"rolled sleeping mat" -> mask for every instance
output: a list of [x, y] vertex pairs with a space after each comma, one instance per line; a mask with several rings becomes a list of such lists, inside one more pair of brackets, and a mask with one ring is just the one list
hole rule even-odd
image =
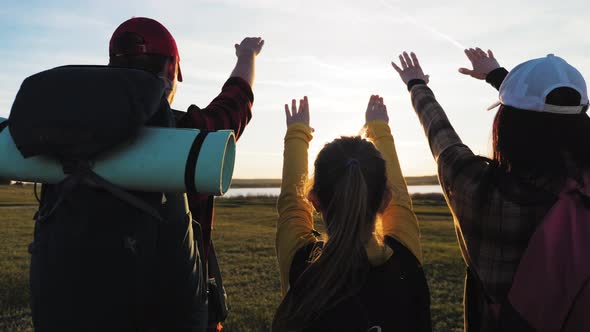
[[[232, 130], [223, 130], [206, 133], [191, 129], [144, 127], [136, 137], [98, 156], [92, 166], [93, 171], [108, 181], [129, 190], [157, 192], [183, 192], [195, 190], [201, 193], [216, 195], [223, 195], [230, 187], [235, 160], [235, 136]], [[66, 177], [62, 165], [58, 160], [43, 156], [24, 158], [15, 145], [7, 127], [0, 132], [0, 177], [18, 181], [54, 184], [60, 182]], [[0, 117], [0, 124], [7, 120]]]

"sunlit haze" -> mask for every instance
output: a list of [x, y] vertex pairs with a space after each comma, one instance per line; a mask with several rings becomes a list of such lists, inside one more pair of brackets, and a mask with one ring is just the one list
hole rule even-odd
[[493, 113], [484, 110], [497, 99], [497, 92], [485, 83], [459, 74], [456, 69], [469, 64], [463, 53], [463, 47], [491, 48], [501, 64], [509, 69], [523, 61], [553, 53], [564, 58], [584, 74], [590, 74], [590, 41], [587, 30], [588, 3], [584, 1], [456, 1], [326, 0], [278, 1], [267, 0], [165, 1], [5, 1], [0, 9], [0, 54], [3, 64], [0, 74], [0, 116], [7, 117], [18, 88], [24, 78], [42, 70], [66, 64], [106, 64], [108, 60], [108, 42], [113, 31], [123, 21], [134, 16], [150, 16], [165, 25], [175, 37], [180, 51], [184, 82], [180, 83], [173, 108], [183, 110], [193, 103], [203, 107], [217, 94], [235, 64], [234, 44], [246, 36], [262, 36], [266, 44], [257, 60], [253, 119], [238, 145], [235, 178], [278, 178], [281, 174], [283, 138], [286, 129], [283, 105], [291, 99], [309, 95], [312, 126], [316, 131], [310, 149], [310, 164], [323, 144], [339, 136], [358, 133], [364, 122], [364, 112], [370, 94], [382, 94], [389, 109], [391, 125], [404, 175], [411, 176], [435, 174], [436, 168], [422, 130], [412, 109], [407, 90], [389, 63], [403, 50], [416, 51], [425, 72], [430, 75], [430, 85], [464, 142], [477, 153], [489, 154]]

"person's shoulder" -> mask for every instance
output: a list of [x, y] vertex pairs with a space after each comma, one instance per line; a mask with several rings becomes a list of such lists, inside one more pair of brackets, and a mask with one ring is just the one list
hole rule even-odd
[[384, 244], [391, 248], [393, 250], [393, 254], [386, 263], [382, 265], [382, 270], [389, 270], [397, 268], [401, 266], [407, 267], [411, 267], [420, 266], [418, 259], [414, 256], [410, 250], [399, 241], [392, 236], [386, 235], [384, 238]]
[[[174, 116], [176, 120], [178, 120], [183, 117], [183, 116], [187, 114], [187, 112], [173, 109], [171, 109], [172, 113]], [[192, 105], [188, 107], [190, 108], [191, 107], [198, 107], [194, 105]], [[188, 109], [187, 110], [188, 112]]]
[[529, 177], [517, 174], [510, 173], [500, 169], [495, 169], [488, 180], [487, 186], [481, 189], [491, 193], [495, 192], [501, 200], [522, 206], [552, 205], [558, 196], [553, 187], [557, 183], [561, 183], [558, 179], [550, 177]]

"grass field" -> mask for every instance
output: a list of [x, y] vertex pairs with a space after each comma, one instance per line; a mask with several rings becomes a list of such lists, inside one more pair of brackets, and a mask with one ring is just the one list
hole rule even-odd
[[[217, 201], [215, 228], [214, 236], [231, 308], [230, 316], [226, 322], [224, 331], [267, 331], [275, 309], [280, 300], [278, 272], [274, 249], [274, 228], [276, 220], [275, 199], [267, 198], [236, 198]], [[28, 305], [28, 273], [29, 255], [26, 249], [32, 238], [33, 224], [31, 218], [35, 211], [32, 187], [0, 186], [0, 331], [31, 331], [31, 326]], [[425, 259], [425, 267], [430, 287], [432, 299], [431, 307], [435, 331], [462, 331], [462, 286], [464, 269], [457, 245], [450, 215], [447, 207], [439, 202], [416, 200], [414, 203], [421, 225]]]

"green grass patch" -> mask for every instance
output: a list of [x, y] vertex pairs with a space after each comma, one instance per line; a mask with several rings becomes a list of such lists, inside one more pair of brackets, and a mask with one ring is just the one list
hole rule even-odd
[[33, 239], [33, 222], [32, 217], [36, 209], [31, 207], [0, 207], [0, 326], [0, 331], [31, 331], [32, 327], [28, 305], [29, 301], [28, 269], [30, 260], [30, 256], [28, 252], [28, 245]]
[[[276, 214], [276, 198], [235, 198], [216, 201], [216, 215], [214, 236], [231, 308], [230, 316], [224, 325], [224, 331], [268, 331], [275, 310], [280, 300], [280, 284], [274, 246]], [[29, 255], [26, 248], [32, 239], [33, 225], [32, 216], [36, 209], [29, 204], [36, 204], [31, 187], [0, 186], [0, 205], [0, 222], [0, 331], [31, 331], [29, 303], [28, 275]], [[457, 244], [450, 214], [445, 205], [433, 205], [415, 200], [416, 212], [420, 221], [425, 258], [425, 268], [429, 282], [432, 298], [432, 313], [435, 331], [462, 331], [462, 291], [464, 268]]]

